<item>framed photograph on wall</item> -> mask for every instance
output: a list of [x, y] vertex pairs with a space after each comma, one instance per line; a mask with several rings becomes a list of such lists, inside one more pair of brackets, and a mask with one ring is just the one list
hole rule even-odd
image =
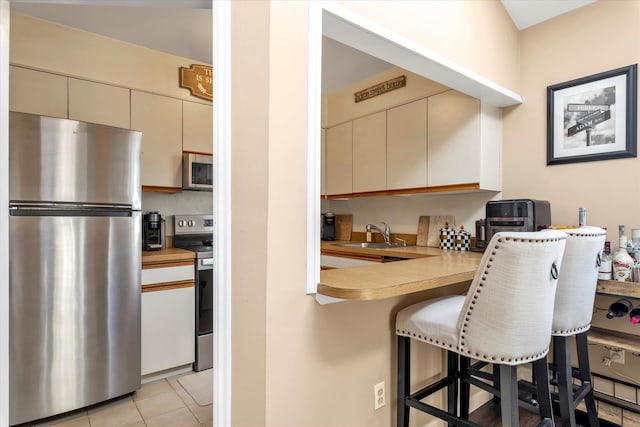
[[547, 87], [547, 165], [603, 160], [637, 156], [637, 64], [566, 82]]

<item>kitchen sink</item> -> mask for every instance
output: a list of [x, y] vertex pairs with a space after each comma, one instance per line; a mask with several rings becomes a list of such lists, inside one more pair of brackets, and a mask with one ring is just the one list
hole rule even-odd
[[386, 248], [401, 247], [401, 244], [397, 243], [375, 242], [362, 242], [358, 243], [348, 243], [334, 244], [337, 246], [347, 247], [364, 248], [375, 248], [379, 249], [382, 248]]

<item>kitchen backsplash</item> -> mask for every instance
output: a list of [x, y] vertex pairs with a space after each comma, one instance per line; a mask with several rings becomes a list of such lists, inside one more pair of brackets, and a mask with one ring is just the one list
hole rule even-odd
[[142, 212], [155, 211], [160, 213], [166, 221], [166, 235], [174, 235], [173, 218], [174, 215], [192, 214], [212, 214], [213, 210], [213, 192], [187, 191], [179, 193], [166, 193], [142, 192]]
[[453, 215], [458, 226], [462, 224], [475, 236], [475, 220], [485, 217], [485, 205], [487, 201], [497, 199], [500, 193], [488, 192], [441, 195], [417, 195], [356, 198], [345, 200], [322, 200], [321, 205], [321, 212], [333, 212], [337, 214], [353, 214], [353, 231], [364, 231], [367, 223], [378, 224], [383, 221], [389, 224], [392, 233], [399, 233], [416, 234], [420, 215]]

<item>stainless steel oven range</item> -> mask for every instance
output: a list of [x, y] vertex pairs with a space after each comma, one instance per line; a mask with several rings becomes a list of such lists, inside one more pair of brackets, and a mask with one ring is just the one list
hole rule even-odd
[[195, 308], [196, 341], [194, 370], [199, 371], [212, 368], [213, 362], [213, 354], [212, 350], [213, 342], [213, 251], [212, 243], [213, 235], [213, 215], [175, 215], [174, 220], [174, 247], [192, 251], [196, 253], [195, 279], [196, 283]]

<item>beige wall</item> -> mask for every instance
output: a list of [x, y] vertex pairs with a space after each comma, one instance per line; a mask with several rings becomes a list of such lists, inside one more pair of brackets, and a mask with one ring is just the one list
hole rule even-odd
[[232, 252], [231, 256], [232, 300], [231, 320], [232, 328], [232, 426], [265, 426], [266, 376], [266, 329], [268, 216], [269, 130], [269, 28], [269, 3], [260, 1], [234, 2], [231, 15], [232, 61], [231, 66], [233, 73], [231, 92], [233, 96], [232, 106], [231, 183], [232, 222], [231, 227]]
[[149, 92], [206, 104], [211, 103], [191, 96], [189, 90], [179, 87], [178, 72], [181, 66], [188, 67], [198, 61], [169, 54], [124, 42], [100, 35], [79, 30], [13, 12], [11, 16], [10, 63], [60, 74]]
[[[608, 239], [617, 242], [617, 224], [625, 224], [629, 236], [632, 228], [640, 228], [640, 201], [637, 197], [640, 158], [625, 159], [546, 166], [546, 87], [555, 84], [640, 62], [640, 50], [637, 43], [640, 38], [640, 1], [600, 1], [521, 32], [521, 87], [519, 92], [524, 101], [522, 105], [505, 110], [504, 116], [503, 169], [503, 198], [530, 197], [550, 200], [553, 224], [578, 224], [578, 207], [587, 207], [587, 223], [608, 228]], [[599, 309], [594, 315], [594, 324], [604, 327], [640, 335], [640, 329], [629, 324], [627, 319], [606, 320], [604, 311], [615, 298], [597, 298], [596, 305]], [[640, 375], [640, 359], [627, 354], [627, 363], [615, 368], [635, 378]], [[603, 348], [595, 345], [591, 350], [592, 369], [616, 377], [597, 362], [602, 359]], [[593, 28], [605, 36], [593, 37]]]
[[[232, 426], [237, 427], [298, 427], [307, 426], [330, 427], [383, 427], [395, 424], [395, 349], [394, 318], [398, 309], [437, 294], [427, 293], [375, 302], [348, 302], [319, 307], [312, 296], [305, 294], [306, 128], [307, 2], [232, 2], [234, 31], [232, 35], [233, 75], [233, 179], [243, 182], [234, 184], [232, 196], [233, 248], [232, 268], [233, 312], [232, 356], [233, 380]], [[465, 66], [511, 89], [517, 89], [517, 43], [500, 41], [500, 55], [494, 56], [496, 46], [487, 42], [497, 34], [517, 39], [517, 33], [497, 1], [465, 2], [454, 2], [458, 11], [456, 24], [446, 31], [450, 37], [441, 37], [442, 24], [431, 28], [422, 20], [412, 20], [417, 10], [431, 22], [444, 6], [437, 2], [376, 2], [374, 8], [386, 12], [372, 18], [379, 23], [415, 34], [425, 46], [445, 53], [451, 59], [461, 50], [474, 53], [471, 58], [465, 58]], [[441, 352], [427, 345], [415, 347], [425, 377], [435, 375], [440, 371]], [[383, 380], [387, 383], [387, 405], [377, 412], [373, 408], [373, 385]], [[473, 40], [452, 35], [464, 28], [474, 28]], [[425, 425], [427, 418], [415, 415], [413, 425]], [[464, 285], [450, 291], [464, 292]], [[268, 124], [265, 119], [266, 101], [268, 105]], [[260, 119], [255, 125], [252, 114]], [[258, 127], [251, 132], [245, 127]], [[402, 19], [392, 12], [398, 10]]]
[[370, 1], [340, 1], [343, 6], [374, 22], [380, 23], [391, 30], [456, 63], [491, 80], [508, 89], [518, 93], [520, 82], [519, 76], [518, 31], [500, 2], [495, 0], [455, 1], [442, 0], [428, 1], [408, 1], [375, 1], [375, 8]]
[[[326, 111], [323, 110], [322, 127], [330, 127], [371, 114], [401, 105], [445, 91], [449, 88], [403, 69], [395, 66], [389, 69], [326, 96], [323, 104], [326, 104]], [[374, 85], [402, 75], [406, 76], [406, 86], [373, 98], [368, 99], [364, 102], [353, 103], [354, 93]], [[340, 63], [334, 65], [340, 68]]]
[[[600, 1], [526, 30], [521, 33], [521, 87], [520, 92], [524, 104], [504, 110], [503, 175], [503, 198], [534, 197], [550, 200], [552, 209], [552, 221], [556, 224], [577, 224], [578, 207], [587, 207], [587, 223], [607, 227], [609, 240], [616, 237], [618, 224], [625, 224], [629, 234], [632, 227], [640, 227], [640, 199], [633, 196], [638, 187], [638, 171], [640, 167], [640, 158], [546, 166], [546, 110], [546, 87], [555, 84], [640, 62], [640, 51], [636, 43], [640, 38], [640, 1]], [[607, 36], [592, 38], [593, 27]]]

